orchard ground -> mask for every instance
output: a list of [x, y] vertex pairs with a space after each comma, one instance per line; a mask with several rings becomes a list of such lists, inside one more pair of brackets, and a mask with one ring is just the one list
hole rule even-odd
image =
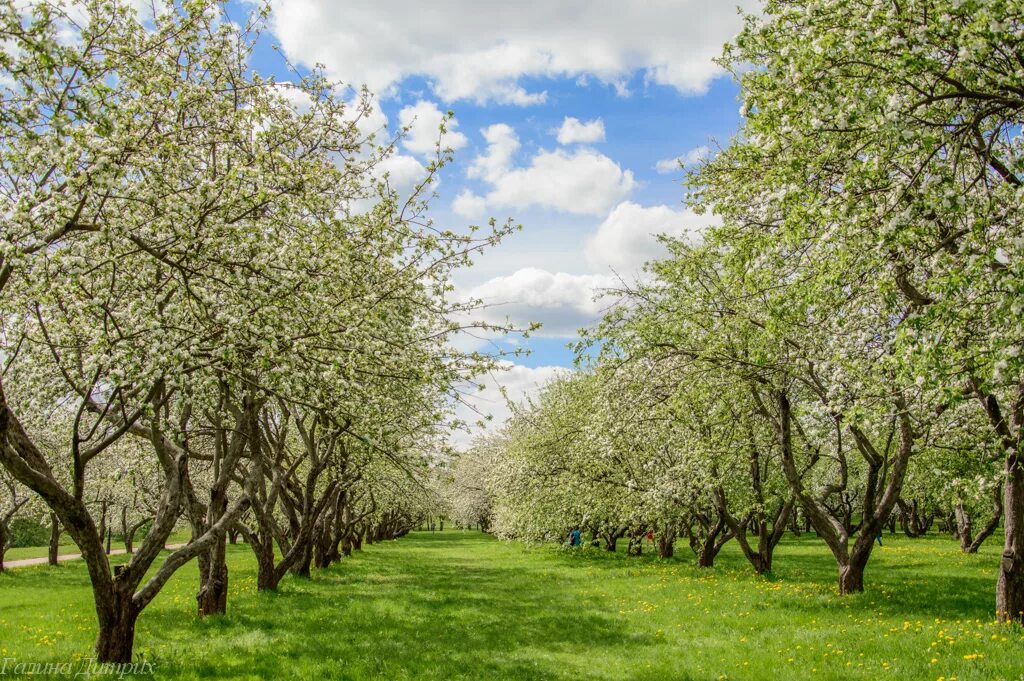
[[[256, 593], [254, 560], [248, 546], [229, 546], [230, 594], [227, 616], [200, 620], [195, 616], [196, 563], [180, 570], [139, 620], [135, 656], [155, 664], [155, 678], [180, 679], [624, 679], [925, 679], [950, 681], [1024, 679], [1024, 629], [993, 622], [992, 590], [1001, 542], [993, 537], [978, 555], [964, 556], [947, 536], [912, 539], [887, 534], [868, 565], [866, 594], [842, 598], [836, 596], [834, 563], [823, 544], [812, 537], [788, 538], [779, 546], [771, 579], [754, 577], [733, 543], [726, 546], [713, 569], [699, 570], [682, 542], [674, 559], [619, 554], [500, 542], [485, 534], [457, 531], [417, 532], [397, 541], [374, 545], [309, 580], [287, 577], [276, 594]], [[35, 662], [88, 660], [96, 629], [85, 565], [79, 562], [19, 569], [0, 575], [0, 657]]]

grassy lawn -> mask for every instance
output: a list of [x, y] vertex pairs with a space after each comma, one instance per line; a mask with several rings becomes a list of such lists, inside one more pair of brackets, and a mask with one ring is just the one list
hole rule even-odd
[[[476, 533], [420, 533], [372, 547], [308, 581], [288, 577], [277, 594], [256, 594], [254, 559], [246, 546], [229, 547], [232, 573], [228, 616], [202, 622], [195, 617], [196, 564], [184, 567], [139, 620], [136, 653], [155, 663], [159, 679], [309, 679], [724, 679], [1013, 679], [1024, 679], [1024, 631], [992, 623], [997, 543], [991, 540], [979, 556], [963, 556], [948, 538], [888, 538], [869, 563], [866, 595], [843, 598], [834, 595], [834, 565], [824, 546], [811, 538], [790, 539], [779, 548], [773, 580], [754, 578], [733, 545], [724, 550], [716, 568], [698, 571], [683, 543], [679, 559], [629, 558], [589, 549], [572, 551], [550, 547], [526, 548]], [[36, 661], [62, 661], [89, 657], [96, 625], [83, 564], [16, 569], [0, 577], [0, 656]]]

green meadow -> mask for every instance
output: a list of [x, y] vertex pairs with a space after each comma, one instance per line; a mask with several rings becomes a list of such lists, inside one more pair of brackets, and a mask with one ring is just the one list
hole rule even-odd
[[[824, 546], [812, 537], [788, 538], [779, 548], [771, 578], [754, 577], [733, 544], [724, 548], [714, 569], [696, 569], [684, 544], [670, 560], [546, 546], [528, 547], [473, 532], [448, 531], [434, 534], [419, 531], [399, 540], [373, 545], [309, 580], [287, 577], [276, 594], [255, 591], [255, 563], [247, 546], [230, 546], [231, 583], [228, 615], [202, 620], [195, 616], [196, 563], [181, 570], [139, 619], [135, 657], [150, 661], [160, 679], [765, 679], [872, 679], [991, 680], [1024, 678], [1024, 630], [994, 623], [991, 602], [1000, 542], [991, 539], [978, 555], [962, 555], [950, 539], [888, 537], [869, 563], [865, 594], [845, 597], [835, 595], [833, 561]], [[89, 659], [96, 628], [85, 565], [76, 563], [16, 569], [0, 575], [0, 655], [24, 661], [80, 661]]]

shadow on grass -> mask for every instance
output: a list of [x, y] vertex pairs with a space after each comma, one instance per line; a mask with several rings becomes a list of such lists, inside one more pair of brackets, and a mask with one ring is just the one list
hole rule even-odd
[[[481, 535], [420, 535], [388, 547], [373, 548], [346, 563], [316, 574], [313, 580], [287, 579], [278, 593], [257, 593], [231, 600], [228, 616], [200, 621], [170, 610], [156, 609], [140, 619], [140, 637], [153, 649], [172, 649], [180, 652], [164, 661], [167, 675], [182, 678], [228, 677], [291, 678], [300, 673], [338, 678], [376, 676], [384, 678], [491, 678], [550, 679], [567, 671], [564, 661], [587, 649], [608, 649], [632, 640], [624, 622], [581, 608], [564, 575], [528, 567], [517, 570], [501, 566], [485, 549], [507, 552], [511, 549]], [[249, 563], [233, 559], [244, 547], [233, 549], [231, 582], [245, 585], [254, 573]], [[179, 653], [198, 639], [205, 641], [192, 655]]]

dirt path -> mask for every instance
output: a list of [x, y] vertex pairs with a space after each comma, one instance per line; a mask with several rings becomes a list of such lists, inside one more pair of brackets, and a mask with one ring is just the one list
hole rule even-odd
[[[4, 561], [4, 568], [6, 569], [48, 564], [48, 557], [38, 557], [25, 559]], [[73, 554], [59, 555], [57, 558], [58, 562], [62, 562], [80, 559], [81, 553], [75, 553]], [[121, 555], [126, 553], [125, 549], [112, 549], [109, 555]], [[165, 545], [166, 550], [173, 550], [185, 545], [183, 544]]]

